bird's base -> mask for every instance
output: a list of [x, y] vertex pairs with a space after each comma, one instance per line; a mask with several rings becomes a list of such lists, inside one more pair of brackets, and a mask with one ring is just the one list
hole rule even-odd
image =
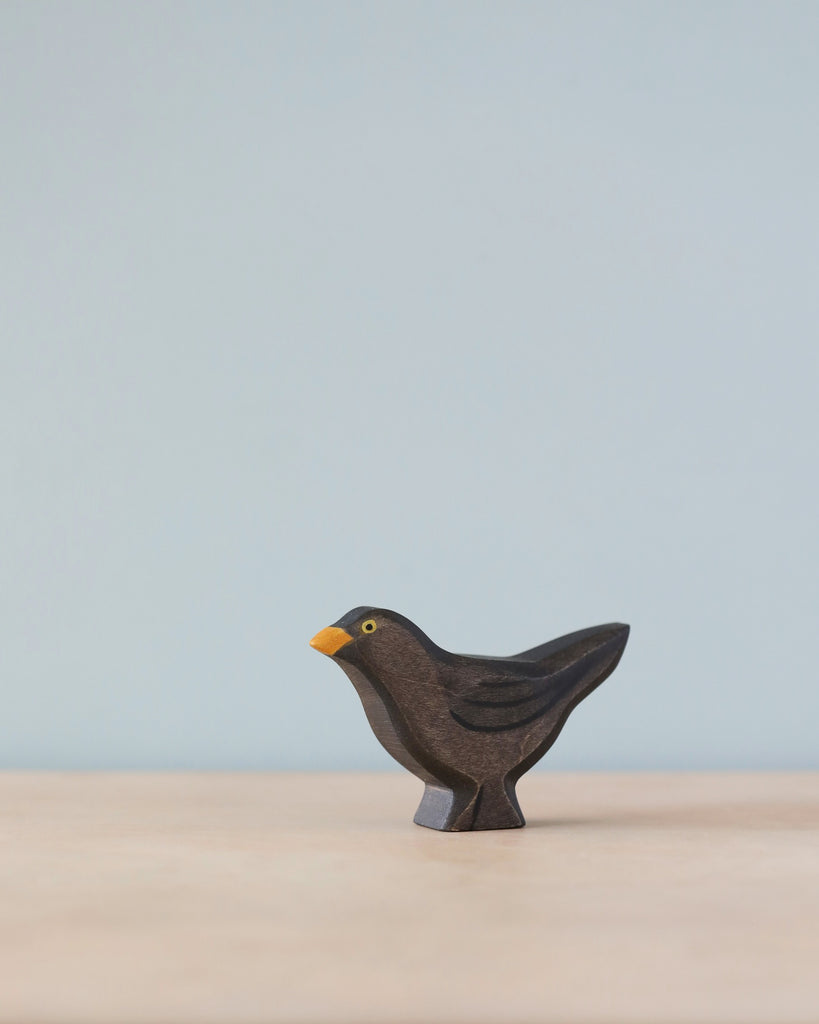
[[426, 783], [424, 794], [414, 818], [415, 824], [441, 831], [462, 831], [518, 828], [524, 826], [525, 822], [516, 797], [514, 785], [511, 781], [495, 780], [475, 786], [456, 789]]

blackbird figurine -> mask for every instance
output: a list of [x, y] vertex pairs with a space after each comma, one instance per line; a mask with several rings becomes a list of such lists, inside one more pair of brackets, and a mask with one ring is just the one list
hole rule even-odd
[[515, 828], [525, 824], [515, 792], [516, 783], [552, 746], [573, 708], [611, 674], [621, 658], [630, 628], [618, 622], [574, 632], [508, 658], [461, 656], [441, 649], [412, 622], [398, 613], [381, 608], [357, 607], [311, 639], [311, 646], [337, 661], [355, 686], [377, 739], [396, 760], [425, 783], [425, 791], [414, 820], [419, 825], [445, 831]]

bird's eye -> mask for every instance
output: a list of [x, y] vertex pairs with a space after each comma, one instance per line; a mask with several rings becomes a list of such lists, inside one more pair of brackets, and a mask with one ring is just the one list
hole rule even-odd
[[377, 625], [374, 619], [368, 619], [363, 622], [361, 626], [361, 631], [366, 634], [372, 633], [377, 629]]

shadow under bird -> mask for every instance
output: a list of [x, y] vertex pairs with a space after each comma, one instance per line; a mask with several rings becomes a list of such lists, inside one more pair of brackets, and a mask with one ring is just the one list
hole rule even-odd
[[387, 609], [357, 607], [311, 639], [311, 646], [338, 662], [355, 686], [377, 739], [396, 760], [425, 783], [425, 791], [414, 819], [418, 825], [445, 831], [512, 828], [525, 825], [515, 791], [516, 782], [551, 748], [573, 708], [612, 673], [624, 651], [630, 627], [616, 622], [578, 631], [509, 657], [484, 657], [453, 654], [439, 647], [407, 618]]

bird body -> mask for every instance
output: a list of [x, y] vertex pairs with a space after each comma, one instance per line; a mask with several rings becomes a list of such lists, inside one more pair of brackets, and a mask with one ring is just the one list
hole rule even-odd
[[617, 623], [579, 631], [507, 658], [460, 655], [443, 650], [407, 618], [389, 610], [359, 606], [314, 637], [310, 644], [338, 662], [357, 689], [373, 732], [388, 752], [425, 783], [425, 793], [415, 817], [416, 824], [447, 831], [517, 827], [525, 824], [515, 793], [515, 782], [551, 747], [572, 709], [614, 670], [625, 647], [630, 627]]

